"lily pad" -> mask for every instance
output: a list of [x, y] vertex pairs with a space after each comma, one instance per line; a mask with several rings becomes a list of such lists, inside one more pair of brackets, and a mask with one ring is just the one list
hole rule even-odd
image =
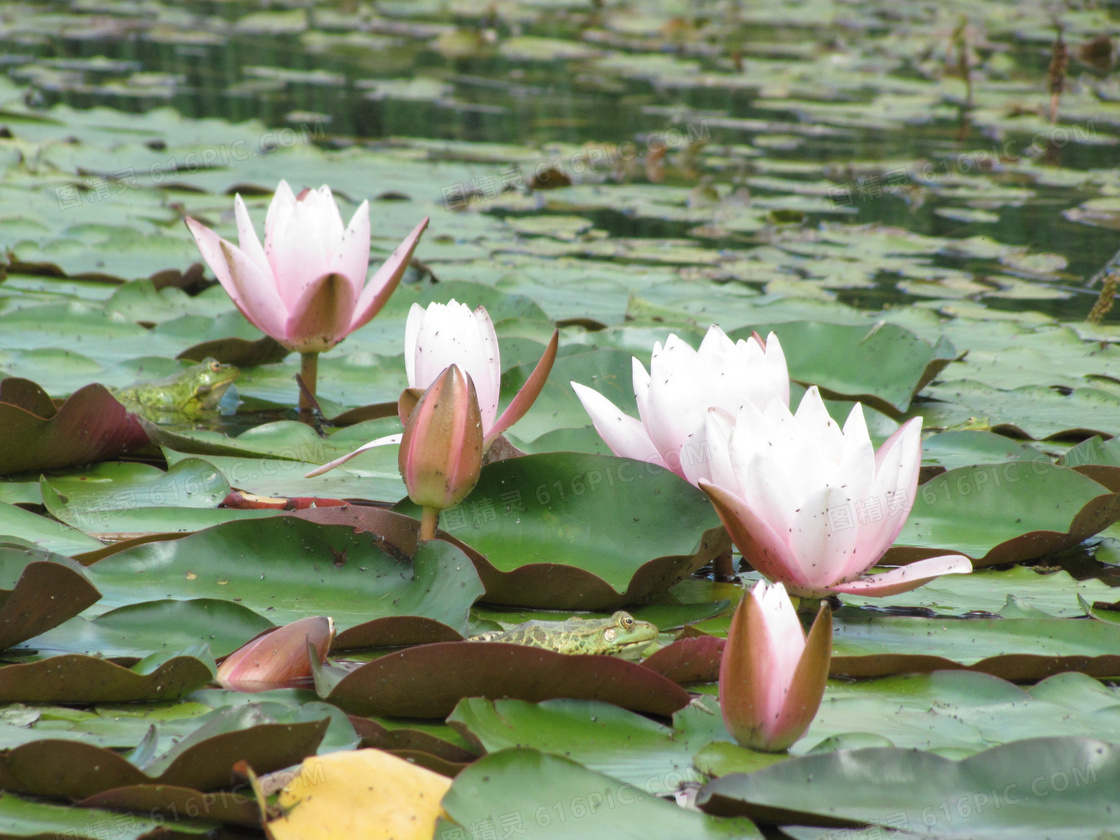
[[104, 596], [98, 607], [103, 609], [172, 597], [233, 599], [279, 625], [314, 614], [332, 616], [342, 640], [345, 632], [379, 618], [418, 617], [430, 620], [421, 625], [425, 632], [432, 621], [458, 632], [465, 631], [469, 606], [483, 592], [472, 564], [449, 543], [416, 554], [412, 562], [383, 537], [338, 525], [319, 525], [302, 516], [272, 516], [258, 521], [230, 522], [178, 539], [137, 545], [99, 559], [87, 571]]
[[206, 792], [228, 786], [234, 763], [246, 761], [266, 772], [286, 767], [313, 753], [327, 730], [329, 719], [316, 709], [308, 713], [271, 703], [242, 705], [217, 711], [186, 737], [162, 754], [148, 754], [142, 749], [133, 753], [133, 761], [113, 751], [69, 740], [40, 740], [0, 753], [0, 771], [6, 789], [37, 795], [83, 798], [114, 789], [133, 785], [164, 784]]
[[688, 693], [667, 679], [634, 663], [610, 656], [562, 654], [515, 644], [475, 642], [449, 642], [421, 645], [388, 654], [343, 675], [327, 669], [316, 672], [316, 687], [321, 697], [353, 714], [429, 718], [447, 716], [463, 697], [509, 697], [533, 702], [552, 698], [567, 697], [598, 700], [648, 713], [668, 715], [688, 704]]
[[1101, 679], [1120, 676], [1120, 626], [1109, 622], [1049, 618], [933, 619], [878, 615], [862, 610], [845, 608], [834, 614], [834, 646], [830, 672], [834, 676], [867, 677], [963, 668], [1014, 681], [1038, 680], [1063, 671], [1078, 671]]
[[938, 475], [919, 487], [912, 511], [895, 544], [884, 558], [884, 563], [896, 565], [936, 553], [958, 552], [969, 556], [978, 567], [1031, 559], [1076, 544], [1108, 527], [1120, 517], [1120, 496], [1074, 470], [1037, 460], [958, 468]]
[[129, 668], [99, 658], [76, 654], [66, 654], [24, 664], [10, 664], [0, 668], [0, 702], [87, 704], [169, 699], [179, 697], [211, 680], [215, 672], [212, 658], [205, 647], [197, 647], [183, 652], [153, 654]]
[[1088, 738], [1036, 738], [994, 747], [958, 762], [912, 749], [874, 748], [795, 758], [749, 774], [730, 774], [707, 784], [696, 800], [706, 812], [725, 815], [745, 815], [761, 821], [832, 826], [868, 824], [914, 832], [924, 836], [990, 838], [1026, 833], [1073, 838], [1096, 838], [1117, 826], [1112, 792], [1120, 783], [1120, 746]]
[[90, 582], [81, 566], [68, 558], [32, 550], [0, 545], [0, 650], [15, 645], [63, 623], [100, 599], [100, 594]]
[[27, 380], [8, 378], [0, 382], [0, 424], [5, 430], [3, 444], [0, 448], [0, 474], [63, 467], [114, 458], [147, 445], [147, 437], [133, 416], [100, 385], [91, 385], [79, 390], [55, 410], [49, 396], [37, 385]]
[[[441, 513], [441, 528], [486, 557], [479, 569], [489, 603], [556, 609], [605, 610], [640, 601], [665, 590], [716, 556], [726, 545], [726, 536], [704, 494], [667, 470], [641, 461], [577, 453], [550, 453], [505, 460], [484, 467], [475, 489], [460, 505]], [[417, 511], [412, 502], [404, 501], [397, 508], [405, 512]]]
[[[933, 346], [910, 331], [893, 324], [879, 323], [869, 327], [802, 321], [754, 326], [753, 330], [764, 336], [773, 331], [777, 334], [786, 356], [791, 378], [807, 385], [816, 384], [827, 397], [862, 401], [889, 415], [907, 411], [914, 396], [959, 354], [945, 338]], [[729, 335], [732, 339], [748, 338], [752, 330], [740, 330]]]
[[519, 835], [526, 838], [564, 838], [568, 840], [597, 840], [604, 837], [640, 836], [649, 840], [722, 837], [753, 838], [762, 836], [750, 821], [742, 819], [719, 819], [685, 809], [605, 775], [589, 770], [570, 760], [529, 749], [508, 749], [482, 758], [458, 776], [441, 803], [448, 816], [461, 826], [492, 825], [515, 824], [523, 830]]

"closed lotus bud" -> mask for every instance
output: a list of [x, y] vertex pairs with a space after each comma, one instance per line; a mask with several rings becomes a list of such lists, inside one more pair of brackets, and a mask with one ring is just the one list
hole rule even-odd
[[224, 687], [240, 691], [252, 692], [297, 685], [313, 676], [309, 650], [313, 650], [320, 664], [324, 661], [334, 636], [334, 624], [329, 617], [316, 616], [301, 619], [262, 634], [229, 655], [217, 669], [217, 681]]
[[481, 414], [473, 381], [456, 365], [450, 365], [423, 394], [409, 415], [399, 450], [399, 467], [411, 500], [421, 507], [438, 511], [455, 506], [468, 495], [478, 481], [481, 468], [483, 449], [483, 430]]
[[810, 725], [821, 703], [829, 671], [832, 637], [831, 609], [823, 603], [807, 639], [791, 602], [782, 584], [769, 585], [761, 580], [743, 599], [735, 611], [722, 656], [719, 681], [719, 700], [726, 727], [741, 745], [755, 750], [777, 752], [785, 750], [799, 738]]

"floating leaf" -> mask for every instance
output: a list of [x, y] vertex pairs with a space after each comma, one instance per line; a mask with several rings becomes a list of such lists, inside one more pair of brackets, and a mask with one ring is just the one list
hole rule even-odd
[[461, 826], [485, 824], [501, 825], [501, 815], [521, 826], [524, 838], [564, 838], [568, 840], [597, 840], [604, 837], [640, 836], [649, 840], [722, 837], [751, 838], [761, 837], [753, 823], [740, 819], [725, 820], [686, 810], [632, 785], [585, 768], [571, 760], [526, 749], [509, 749], [484, 757], [463, 771], [456, 779], [442, 802], [448, 816]]
[[141, 448], [147, 443], [147, 437], [133, 416], [100, 385], [91, 385], [79, 390], [54, 411], [49, 396], [37, 385], [27, 380], [8, 378], [0, 382], [0, 425], [6, 430], [0, 450], [0, 474], [63, 467], [110, 459]]
[[[763, 822], [827, 825], [869, 824], [945, 837], [996, 838], [1026, 832], [1072, 838], [1095, 838], [1116, 827], [1113, 791], [1120, 785], [1120, 746], [1086, 738], [1034, 738], [996, 747], [958, 761], [914, 750], [871, 748], [795, 758], [748, 774], [733, 774], [716, 779], [702, 789], [696, 802], [708, 813], [749, 816]], [[899, 785], [899, 780], [912, 780], [916, 783]]]
[[[715, 557], [725, 546], [726, 537], [705, 495], [672, 473], [641, 461], [575, 453], [552, 453], [505, 460], [485, 466], [474, 490], [458, 507], [442, 512], [441, 527], [486, 557], [479, 573], [486, 588], [486, 600], [493, 603], [555, 609], [607, 610], [633, 603], [663, 591]], [[406, 500], [397, 507], [411, 513], [416, 507]]]
[[896, 565], [936, 553], [959, 552], [973, 559], [974, 566], [980, 567], [1034, 558], [1078, 543], [1120, 519], [1120, 495], [1073, 470], [1037, 460], [957, 468], [934, 477], [919, 487], [914, 505], [894, 548], [885, 555], [884, 563]]
[[562, 697], [600, 700], [644, 712], [668, 715], [687, 704], [689, 694], [672, 682], [642, 666], [613, 656], [564, 654], [520, 645], [479, 642], [449, 642], [422, 645], [387, 654], [344, 675], [323, 671], [316, 674], [316, 686], [321, 697], [353, 714], [429, 718], [446, 716], [464, 696], [505, 697], [534, 701]]
[[0, 545], [0, 649], [10, 647], [40, 634], [66, 621], [97, 601], [101, 595], [89, 581], [81, 566], [68, 558], [32, 550]]

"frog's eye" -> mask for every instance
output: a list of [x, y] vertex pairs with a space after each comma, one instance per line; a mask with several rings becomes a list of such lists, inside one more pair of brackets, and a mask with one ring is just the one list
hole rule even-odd
[[635, 621], [632, 616], [626, 614], [620, 617], [620, 623], [623, 628], [628, 630], [634, 627]]
[[617, 629], [613, 628], [609, 628], [604, 631], [604, 639], [608, 642], [614, 642], [617, 637], [618, 633]]
[[209, 363], [208, 369], [212, 372], [216, 373], [221, 371], [223, 366], [220, 362], [214, 360]]

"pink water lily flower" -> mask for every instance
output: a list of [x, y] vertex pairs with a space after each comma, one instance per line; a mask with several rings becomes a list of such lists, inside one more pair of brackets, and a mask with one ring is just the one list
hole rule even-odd
[[822, 604], [807, 639], [789, 597], [780, 583], [772, 585], [760, 580], [751, 592], [746, 594], [734, 613], [721, 659], [719, 678], [719, 701], [726, 728], [740, 744], [751, 749], [774, 752], [785, 750], [805, 732], [819, 708], [828, 678], [832, 644], [831, 611], [827, 604]]
[[616, 455], [659, 464], [695, 484], [702, 478], [710, 478], [709, 457], [702, 444], [707, 412], [711, 406], [732, 414], [747, 403], [763, 408], [774, 397], [789, 405], [789, 376], [785, 357], [776, 335], [771, 333], [765, 341], [755, 333], [750, 339], [734, 342], [717, 326], [712, 324], [697, 351], [675, 335], [670, 335], [663, 346], [655, 343], [648, 374], [638, 359], [633, 359], [632, 378], [639, 419], [626, 415], [602, 394], [576, 382], [571, 383], [600, 436]]
[[235, 213], [240, 243], [236, 246], [189, 216], [186, 221], [202, 255], [239, 310], [254, 325], [293, 351], [322, 353], [377, 315], [400, 280], [429, 220], [422, 220], [367, 282], [370, 248], [369, 201], [363, 201], [346, 227], [328, 186], [294, 195], [286, 181], [281, 180], [267, 212], [263, 247], [240, 195], [235, 196]]
[[835, 593], [883, 596], [913, 589], [940, 575], [971, 572], [971, 562], [964, 555], [946, 555], [926, 559], [882, 574], [866, 575], [897, 538], [914, 503], [921, 457], [921, 418], [908, 421], [875, 452], [859, 402], [853, 407], [843, 429], [830, 417], [815, 386], [807, 391], [795, 415], [777, 398], [761, 409], [747, 402], [734, 417], [718, 409], [709, 410], [704, 435], [711, 458], [711, 478], [699, 481], [699, 487], [707, 493], [736, 546], [752, 566], [772, 581], [783, 583], [792, 594], [818, 599]]

